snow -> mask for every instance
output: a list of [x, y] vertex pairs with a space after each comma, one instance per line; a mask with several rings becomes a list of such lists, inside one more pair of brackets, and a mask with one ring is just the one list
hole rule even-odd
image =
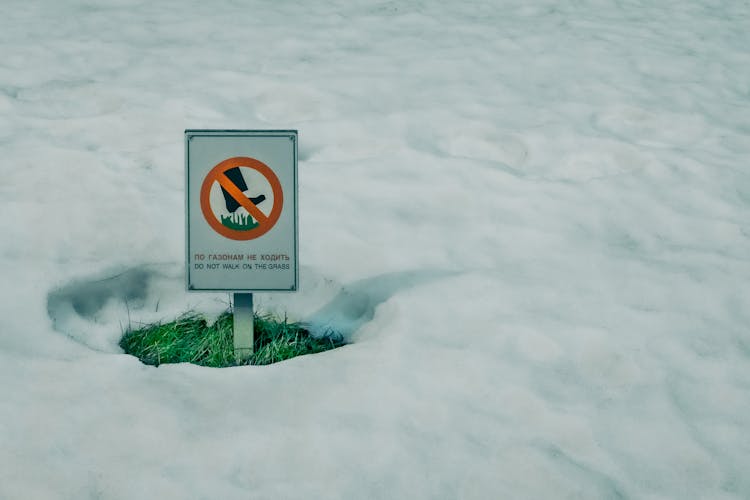
[[[750, 190], [750, 9], [746, 2], [695, 1], [373, 2], [142, 1], [69, 2], [5, 0], [0, 25], [0, 373], [0, 499], [491, 498], [749, 499], [750, 495]], [[191, 308], [214, 316], [227, 307], [228, 295], [184, 292], [184, 128], [299, 129], [301, 292], [257, 296], [262, 307], [344, 332], [351, 343], [344, 348], [264, 367], [211, 369], [184, 364], [148, 368], [116, 346], [127, 324], [169, 319]]]

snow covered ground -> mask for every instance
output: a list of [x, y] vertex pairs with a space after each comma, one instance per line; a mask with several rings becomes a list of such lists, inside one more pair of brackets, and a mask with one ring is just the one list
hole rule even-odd
[[[446, 2], [344, 0], [321, 2], [3, 0], [0, 27], [0, 499], [420, 499], [606, 499], [750, 499], [750, 6], [745, 1], [516, 0]], [[187, 365], [147, 367], [116, 347], [123, 328], [133, 322], [169, 319], [190, 308], [214, 315], [226, 307], [227, 295], [184, 293], [184, 193], [183, 134], [185, 128], [298, 128], [300, 135], [300, 293], [258, 297], [265, 308], [346, 331], [350, 346], [265, 367], [210, 369]]]

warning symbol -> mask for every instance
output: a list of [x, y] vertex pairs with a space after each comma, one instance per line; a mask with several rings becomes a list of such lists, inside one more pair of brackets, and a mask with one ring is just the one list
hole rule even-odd
[[234, 157], [225, 160], [213, 167], [204, 180], [200, 192], [200, 204], [205, 220], [220, 235], [233, 240], [248, 240], [257, 238], [268, 232], [276, 223], [281, 215], [283, 204], [283, 193], [279, 179], [269, 166], [256, 159], [247, 157]]

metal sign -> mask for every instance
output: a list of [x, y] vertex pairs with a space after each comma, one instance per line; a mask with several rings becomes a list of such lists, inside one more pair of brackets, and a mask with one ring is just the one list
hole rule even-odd
[[297, 173], [297, 131], [185, 130], [186, 159], [186, 241], [187, 289], [195, 291], [296, 291], [298, 282]]

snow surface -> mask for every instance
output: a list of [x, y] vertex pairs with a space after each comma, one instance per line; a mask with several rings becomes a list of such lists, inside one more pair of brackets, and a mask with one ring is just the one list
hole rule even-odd
[[[344, 0], [321, 2], [3, 0], [0, 21], [0, 406], [0, 499], [299, 499], [418, 498], [750, 499], [750, 90], [750, 5], [746, 1], [622, 0], [449, 2]], [[116, 346], [123, 328], [129, 324], [171, 318], [190, 308], [215, 315], [227, 306], [228, 295], [184, 293], [183, 131], [187, 128], [298, 128], [300, 133], [300, 222], [301, 292], [258, 297], [264, 308], [346, 332], [350, 346], [265, 367], [210, 369], [187, 365], [146, 367]]]

